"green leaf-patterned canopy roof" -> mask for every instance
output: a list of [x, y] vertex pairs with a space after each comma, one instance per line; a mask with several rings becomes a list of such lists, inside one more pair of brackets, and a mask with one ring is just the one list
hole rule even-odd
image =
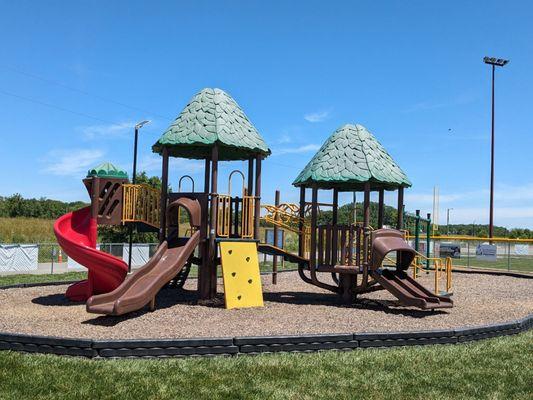
[[109, 178], [128, 179], [127, 171], [121, 170], [109, 162], [105, 162], [88, 171], [87, 177], [104, 177]]
[[244, 160], [256, 155], [268, 156], [271, 152], [262, 137], [246, 116], [234, 99], [221, 89], [205, 88], [195, 95], [177, 118], [152, 147], [154, 152], [161, 154], [164, 146], [167, 148], [170, 156], [194, 159], [204, 159], [211, 155], [211, 149], [216, 142], [219, 146], [219, 160]]
[[383, 147], [365, 127], [358, 125], [347, 124], [336, 130], [326, 141], [292, 184], [296, 186], [309, 186], [316, 185], [322, 189], [329, 189], [336, 188], [340, 190], [363, 190], [365, 182], [370, 182], [371, 190], [383, 189], [388, 190], [394, 190], [400, 187], [410, 187], [411, 183], [405, 174]]

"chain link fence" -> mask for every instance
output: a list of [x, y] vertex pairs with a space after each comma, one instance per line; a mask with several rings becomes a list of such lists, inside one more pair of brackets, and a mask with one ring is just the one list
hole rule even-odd
[[[453, 261], [453, 266], [469, 268], [481, 268], [533, 273], [533, 240], [515, 239], [494, 239], [491, 245], [487, 238], [441, 237], [430, 239], [430, 257], [451, 257]], [[40, 269], [50, 272], [56, 271], [60, 268], [65, 271], [69, 258], [57, 243], [39, 243], [33, 245], [37, 247], [37, 262]], [[128, 243], [100, 243], [99, 249], [127, 261]], [[273, 257], [260, 254], [259, 259], [262, 272], [271, 271]], [[281, 257], [278, 257], [278, 270], [293, 269], [297, 266], [287, 262], [283, 262]], [[148, 258], [152, 257], [157, 248], [158, 243], [136, 244], [137, 245], [148, 246]], [[419, 245], [419, 252], [426, 255], [426, 238], [421, 238]], [[30, 272], [26, 269], [20, 272]]]
[[[5, 249], [4, 253], [4, 257], [0, 257], [0, 272], [11, 273], [48, 273], [63, 272], [79, 269], [79, 265], [69, 258], [67, 254], [62, 250], [58, 243], [53, 243], [22, 244], [0, 244]], [[133, 243], [133, 249], [134, 261], [142, 259], [144, 264], [156, 251], [158, 243]], [[128, 263], [128, 243], [99, 243], [97, 248], [124, 260]], [[21, 262], [17, 254], [18, 247], [21, 251], [23, 247], [33, 249], [30, 256], [26, 255], [26, 258]], [[135, 252], [135, 247], [143, 247], [142, 251]], [[18, 262], [12, 262], [15, 258]], [[138, 257], [141, 252], [142, 257]]]
[[[430, 253], [431, 257], [451, 257], [453, 262], [453, 266], [469, 268], [479, 268], [494, 269], [521, 272], [533, 272], [533, 240], [517, 239], [493, 239], [491, 242], [486, 238], [446, 237], [432, 238], [430, 242]], [[425, 240], [421, 238], [419, 251], [425, 255], [426, 251], [425, 247], [426, 245]]]
[[[66, 254], [57, 243], [37, 243], [38, 251], [38, 263], [50, 263], [52, 262], [57, 263], [68, 262], [68, 257]], [[128, 243], [102, 243], [97, 245], [100, 250], [113, 255], [122, 259], [125, 252], [123, 247], [128, 247]], [[148, 243], [149, 249], [149, 258], [153, 255], [157, 249], [158, 243]], [[134, 242], [133, 246], [140, 245]], [[147, 245], [143, 243], [142, 245]]]

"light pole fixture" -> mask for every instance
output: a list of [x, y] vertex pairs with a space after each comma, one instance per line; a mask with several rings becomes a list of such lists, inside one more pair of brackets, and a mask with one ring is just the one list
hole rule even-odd
[[[138, 140], [138, 135], [139, 129], [151, 122], [148, 120], [143, 120], [135, 125], [134, 130], [134, 150], [133, 163], [132, 180], [132, 184], [136, 183], [137, 156]], [[128, 266], [128, 272], [131, 272], [132, 254], [133, 230], [133, 224], [131, 221], [128, 228], [129, 232], [129, 243]]]
[[484, 57], [483, 61], [487, 64], [492, 66], [492, 90], [491, 123], [491, 162], [490, 203], [489, 226], [489, 238], [493, 238], [494, 220], [493, 222], [494, 212], [494, 162], [495, 140], [495, 132], [494, 128], [495, 114], [495, 68], [504, 66], [510, 61], [505, 59], [490, 57]]
[[449, 227], [450, 215], [450, 211], [454, 209], [452, 208], [448, 208], [447, 211], [447, 235], [449, 235], [450, 231]]
[[134, 146], [134, 151], [133, 168], [132, 183], [135, 184], [136, 182], [136, 178], [137, 158], [138, 136], [139, 129], [143, 127], [145, 125], [151, 122], [152, 121], [147, 120], [143, 120], [135, 125]]

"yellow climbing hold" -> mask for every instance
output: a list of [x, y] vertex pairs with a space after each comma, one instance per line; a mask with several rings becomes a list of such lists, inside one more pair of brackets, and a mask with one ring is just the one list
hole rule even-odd
[[257, 250], [257, 245], [255, 242], [237, 241], [220, 241], [220, 251], [224, 286], [225, 304], [227, 309], [253, 307], [263, 307], [263, 302], [262, 287], [261, 283]]

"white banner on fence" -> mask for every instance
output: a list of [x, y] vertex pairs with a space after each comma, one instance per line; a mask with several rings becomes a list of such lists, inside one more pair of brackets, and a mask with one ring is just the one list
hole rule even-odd
[[14, 245], [0, 245], [0, 272], [17, 271], [30, 271], [38, 269], [38, 245], [12, 244]]
[[529, 255], [529, 245], [527, 244], [515, 244], [514, 247], [514, 251], [516, 255], [521, 255], [525, 256]]
[[[141, 266], [147, 263], [149, 259], [149, 244], [132, 244], [132, 267], [137, 266]], [[129, 252], [129, 245], [124, 243], [123, 250], [123, 260], [128, 264]]]

